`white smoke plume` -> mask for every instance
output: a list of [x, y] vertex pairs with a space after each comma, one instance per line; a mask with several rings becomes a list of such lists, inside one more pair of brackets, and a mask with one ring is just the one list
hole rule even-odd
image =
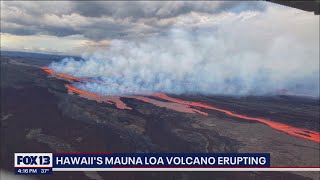
[[263, 13], [227, 13], [214, 19], [209, 19], [205, 26], [198, 27], [174, 27], [164, 33], [146, 37], [142, 39], [118, 40], [113, 40], [110, 46], [92, 53], [85, 53], [80, 61], [69, 58], [64, 59], [60, 62], [52, 63], [49, 67], [54, 71], [75, 76], [95, 79], [96, 81], [73, 84], [78, 88], [101, 94], [125, 94], [151, 92], [162, 92], [174, 94], [187, 93], [229, 95], [268, 95], [277, 94], [283, 90], [293, 94], [319, 97], [319, 17], [312, 14], [293, 10], [283, 12], [276, 9], [269, 9]]

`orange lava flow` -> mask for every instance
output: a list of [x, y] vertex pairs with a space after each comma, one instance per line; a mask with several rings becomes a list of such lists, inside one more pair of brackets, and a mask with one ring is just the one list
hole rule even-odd
[[272, 128], [286, 133], [290, 135], [302, 138], [313, 141], [319, 143], [320, 143], [320, 134], [319, 132], [291, 126], [282, 123], [274, 122], [274, 121], [262, 118], [255, 117], [251, 117], [244, 115], [239, 114], [226, 110], [207, 105], [202, 103], [196, 102], [191, 102], [178, 99], [170, 97], [165, 94], [157, 93], [158, 94], [153, 94], [153, 96], [169, 101], [174, 102], [181, 104], [185, 104], [187, 105], [199, 107], [207, 109], [209, 109], [221, 112], [233, 117], [239, 118], [252, 121], [257, 121], [265, 124]]
[[91, 97], [98, 98], [99, 96], [99, 95], [89, 92], [82, 90], [79, 89], [67, 84], [66, 87], [67, 89], [73, 92], [84, 95]]
[[60, 74], [56, 74], [57, 76], [62, 78], [67, 79], [74, 81], [81, 81], [81, 79], [80, 78], [76, 78], [76, 77], [64, 74], [58, 73]]
[[40, 67], [41, 69], [50, 74], [53, 75], [55, 74], [55, 72], [51, 70], [47, 67]]
[[180, 112], [191, 113], [197, 113], [201, 114], [205, 116], [208, 116], [208, 114], [199, 110], [193, 108], [188, 105], [175, 103], [169, 102], [165, 102], [149, 98], [141, 96], [126, 96], [126, 98], [131, 98], [139, 100], [145, 102], [155, 105], [159, 107], [163, 107], [169, 109]]
[[104, 102], [111, 102], [111, 104], [113, 104], [119, 109], [123, 109], [132, 110], [132, 108], [127, 106], [120, 98], [119, 96], [100, 96], [101, 101]]
[[97, 94], [82, 90], [79, 89], [70, 85], [65, 85], [68, 90], [74, 93], [76, 93], [83, 96], [87, 97], [88, 99], [95, 100], [98, 102], [105, 102], [109, 104], [113, 104], [119, 109], [123, 109], [132, 110], [132, 108], [128, 107], [125, 103], [120, 100], [120, 97], [114, 96], [105, 96], [97, 95]]
[[157, 106], [162, 107], [180, 112], [191, 113], [198, 113], [207, 116], [208, 114], [199, 110], [192, 108], [191, 107], [187, 105], [170, 102], [165, 102], [145, 97], [141, 96], [103, 96], [99, 95], [79, 89], [70, 85], [66, 85], [66, 88], [70, 91], [86, 97], [90, 99], [95, 100], [99, 102], [105, 102], [110, 104], [114, 104], [117, 108], [121, 109], [125, 109], [132, 110], [132, 108], [128, 107], [124, 102], [120, 100], [120, 97], [125, 98], [137, 99], [138, 100], [152, 104]]
[[52, 70], [47, 67], [43, 66], [44, 67], [40, 67], [41, 69], [48, 73], [48, 74], [57, 76], [61, 78], [73, 81], [82, 81], [82, 79], [69, 75], [58, 73], [56, 73]]

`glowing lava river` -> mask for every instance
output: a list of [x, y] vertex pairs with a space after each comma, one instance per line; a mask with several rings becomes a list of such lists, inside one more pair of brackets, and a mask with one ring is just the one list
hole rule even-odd
[[[190, 113], [197, 113], [208, 117], [208, 113], [207, 113], [198, 109], [206, 109], [216, 111], [224, 114], [230, 117], [238, 118], [249, 121], [254, 121], [262, 123], [272, 128], [283, 132], [293, 136], [320, 143], [320, 132], [310, 130], [301, 128], [295, 127], [264, 118], [254, 117], [238, 114], [234, 112], [224, 109], [219, 108], [209, 105], [197, 102], [187, 101], [171, 97], [165, 94], [161, 93], [148, 94], [147, 96], [139, 96], [135, 95], [125, 96], [122, 95], [118, 96], [109, 96], [101, 95], [79, 89], [66, 83], [66, 87], [70, 93], [75, 93], [79, 95], [88, 99], [115, 105], [119, 109], [133, 110], [132, 108], [127, 106], [120, 98], [134, 99], [169, 109], [179, 112]], [[87, 81], [87, 80], [68, 75], [57, 73], [46, 67], [41, 67], [44, 71], [53, 76], [67, 80], [71, 82], [80, 81]]]

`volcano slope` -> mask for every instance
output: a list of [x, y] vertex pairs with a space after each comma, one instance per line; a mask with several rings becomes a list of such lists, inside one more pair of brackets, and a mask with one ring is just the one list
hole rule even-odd
[[[218, 96], [153, 94], [146, 96], [122, 96], [104, 97], [80, 90], [70, 85], [70, 81], [82, 81], [67, 76], [48, 73], [35, 64], [31, 59], [1, 57], [1, 168], [13, 172], [13, 152], [165, 152], [271, 152], [271, 166], [319, 166], [319, 100], [301, 97], [285, 96], [261, 97], [242, 97], [238, 98]], [[85, 172], [56, 172], [51, 176], [38, 176], [39, 179], [147, 179], [313, 179], [319, 179], [319, 172], [234, 172], [230, 173], [222, 172], [131, 172]], [[243, 115], [248, 118], [241, 117], [236, 115]], [[263, 119], [258, 122], [257, 118]]]

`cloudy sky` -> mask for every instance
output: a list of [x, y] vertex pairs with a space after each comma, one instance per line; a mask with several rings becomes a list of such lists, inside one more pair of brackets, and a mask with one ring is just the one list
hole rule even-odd
[[[8, 50], [58, 53], [67, 54], [77, 54], [94, 49], [107, 46], [115, 39], [136, 39], [149, 36], [155, 36], [163, 34], [174, 28], [179, 28], [191, 30], [204, 30], [216, 27], [231, 19], [235, 19], [243, 21], [249, 21], [255, 17], [263, 15], [270, 19], [281, 19], [277, 25], [286, 30], [292, 30], [289, 26], [291, 26], [290, 21], [296, 21], [295, 18], [298, 18], [298, 23], [306, 29], [305, 31], [313, 31], [307, 28], [313, 28], [317, 26], [317, 17], [311, 13], [266, 2], [246, 2], [242, 1], [236, 2], [229, 1], [225, 2], [220, 1], [208, 2], [180, 2], [176, 1], [166, 2], [108, 2], [104, 1], [90, 2], [62, 1], [50, 2], [42, 1], [38, 2], [34, 1], [1, 1], [1, 50]], [[253, 32], [262, 25], [259, 22], [251, 27]], [[294, 33], [301, 31], [301, 27], [297, 30], [293, 29]], [[304, 24], [303, 19], [308, 19], [308, 23]], [[314, 31], [319, 30], [317, 27]], [[269, 24], [265, 26], [273, 26]], [[312, 27], [305, 27], [307, 25]]]

